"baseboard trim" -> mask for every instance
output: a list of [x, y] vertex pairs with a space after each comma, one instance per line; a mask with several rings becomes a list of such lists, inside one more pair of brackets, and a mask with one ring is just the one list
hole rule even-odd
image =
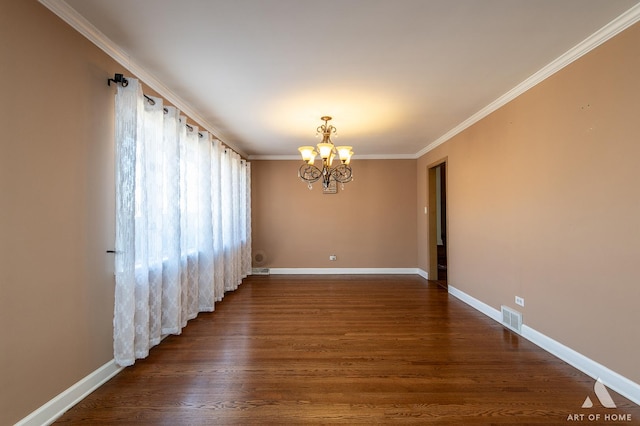
[[[576, 351], [524, 324], [522, 326], [522, 336], [546, 351], [576, 368], [586, 374], [595, 379], [600, 379], [604, 385], [640, 406], [640, 384], [636, 383], [614, 371]], [[455, 297], [496, 321], [501, 323], [501, 315], [500, 311], [450, 285], [449, 284], [448, 289], [450, 294]]]
[[640, 405], [640, 384], [636, 383], [601, 364], [589, 358], [553, 339], [523, 324], [522, 329], [522, 336], [544, 349], [548, 352], [564, 361], [593, 378], [601, 380], [603, 384], [636, 404]]
[[34, 426], [49, 425], [92, 392], [121, 371], [123, 367], [118, 367], [114, 360], [111, 360], [61, 393], [39, 408], [18, 422], [15, 426]]
[[351, 274], [406, 274], [421, 275], [418, 268], [269, 268], [270, 275], [294, 275], [298, 274], [302, 275], [313, 274], [313, 275], [332, 274], [344, 275]]
[[497, 322], [501, 322], [501, 315], [500, 311], [471, 296], [452, 286], [448, 284], [448, 292], [455, 297], [471, 306], [482, 313], [486, 315]]

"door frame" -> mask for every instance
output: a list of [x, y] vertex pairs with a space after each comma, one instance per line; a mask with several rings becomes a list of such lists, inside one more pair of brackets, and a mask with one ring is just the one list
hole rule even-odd
[[[444, 187], [445, 193], [445, 200], [449, 200], [449, 186], [448, 179], [449, 172], [448, 157], [445, 157], [427, 165], [427, 189], [428, 211], [428, 238], [429, 260], [429, 280], [438, 280], [437, 257], [437, 243], [438, 239], [437, 235], [436, 190], [436, 168], [444, 163], [445, 169], [445, 183]], [[445, 247], [448, 267], [449, 251], [449, 230], [449, 210], [447, 201], [444, 232], [446, 237]], [[446, 288], [448, 287], [448, 280], [439, 284]]]

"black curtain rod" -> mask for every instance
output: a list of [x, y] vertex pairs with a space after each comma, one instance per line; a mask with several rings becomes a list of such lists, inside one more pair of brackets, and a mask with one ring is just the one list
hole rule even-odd
[[[150, 97], [145, 94], [143, 94], [143, 95], [150, 105], [156, 105], [156, 103], [154, 99]], [[165, 107], [163, 107], [163, 111], [166, 115], [168, 113], [168, 109]]]
[[[110, 86], [113, 81], [117, 85], [119, 83], [124, 87], [128, 86], [128, 81], [122, 74], [116, 73], [113, 78], [108, 78], [108, 86]], [[155, 100], [145, 94], [143, 94], [146, 100], [152, 105], [156, 104]], [[184, 123], [189, 130], [193, 131], [195, 129], [187, 123]], [[201, 138], [205, 136], [202, 133], [198, 132], [198, 136]], [[224, 142], [214, 135], [214, 139], [224, 143]], [[168, 113], [168, 109], [165, 107], [163, 110], [165, 114]], [[225, 154], [228, 147], [225, 146]]]
[[[192, 126], [187, 123], [185, 123], [185, 126], [191, 131], [195, 130], [194, 129], [193, 126]], [[201, 138], [205, 136], [202, 133], [198, 132], [198, 136]]]
[[143, 94], [143, 95], [150, 105], [156, 105], [156, 104], [155, 100], [145, 94]]
[[[145, 94], [143, 94], [143, 95], [148, 102], [152, 105], [156, 105], [156, 103], [154, 99], [149, 96]], [[195, 130], [194, 129], [192, 126], [187, 123], [185, 123], [185, 126], [191, 131]], [[168, 109], [166, 107], [162, 109], [166, 115], [168, 113]], [[202, 133], [198, 132], [198, 136], [201, 138], [205, 136]]]

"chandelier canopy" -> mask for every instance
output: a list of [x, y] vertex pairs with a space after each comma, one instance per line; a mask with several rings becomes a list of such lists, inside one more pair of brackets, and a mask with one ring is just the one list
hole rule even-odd
[[[304, 164], [299, 168], [298, 175], [302, 181], [307, 182], [309, 189], [312, 189], [312, 183], [322, 179], [323, 188], [328, 189], [332, 181], [343, 184], [351, 181], [353, 177], [352, 170], [350, 166], [351, 157], [354, 153], [351, 146], [335, 146], [331, 140], [331, 135], [336, 133], [336, 128], [328, 122], [333, 118], [329, 116], [324, 116], [320, 118], [325, 122], [317, 128], [317, 135], [322, 135], [322, 141], [317, 144], [317, 150], [312, 146], [302, 146], [298, 148], [301, 154]], [[321, 169], [314, 165], [315, 158], [319, 153], [323, 164]], [[331, 167], [336, 156], [340, 158], [340, 164], [334, 167]]]

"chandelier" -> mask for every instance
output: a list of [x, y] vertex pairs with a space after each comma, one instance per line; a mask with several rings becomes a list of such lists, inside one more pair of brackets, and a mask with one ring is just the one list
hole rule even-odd
[[[317, 152], [313, 146], [302, 146], [298, 148], [302, 156], [304, 163], [299, 169], [298, 174], [301, 180], [308, 183], [309, 189], [312, 189], [312, 183], [322, 179], [323, 189], [328, 189], [333, 182], [342, 183], [342, 189], [344, 189], [344, 183], [350, 182], [353, 176], [350, 164], [351, 157], [354, 153], [351, 146], [335, 146], [331, 140], [331, 133], [336, 134], [336, 128], [328, 123], [333, 118], [329, 116], [324, 116], [320, 118], [325, 122], [317, 128], [317, 135], [321, 134], [323, 138], [321, 142], [317, 144]], [[322, 163], [322, 168], [314, 167], [314, 161], [319, 152]], [[332, 168], [332, 166], [335, 156], [339, 156], [340, 164]]]

